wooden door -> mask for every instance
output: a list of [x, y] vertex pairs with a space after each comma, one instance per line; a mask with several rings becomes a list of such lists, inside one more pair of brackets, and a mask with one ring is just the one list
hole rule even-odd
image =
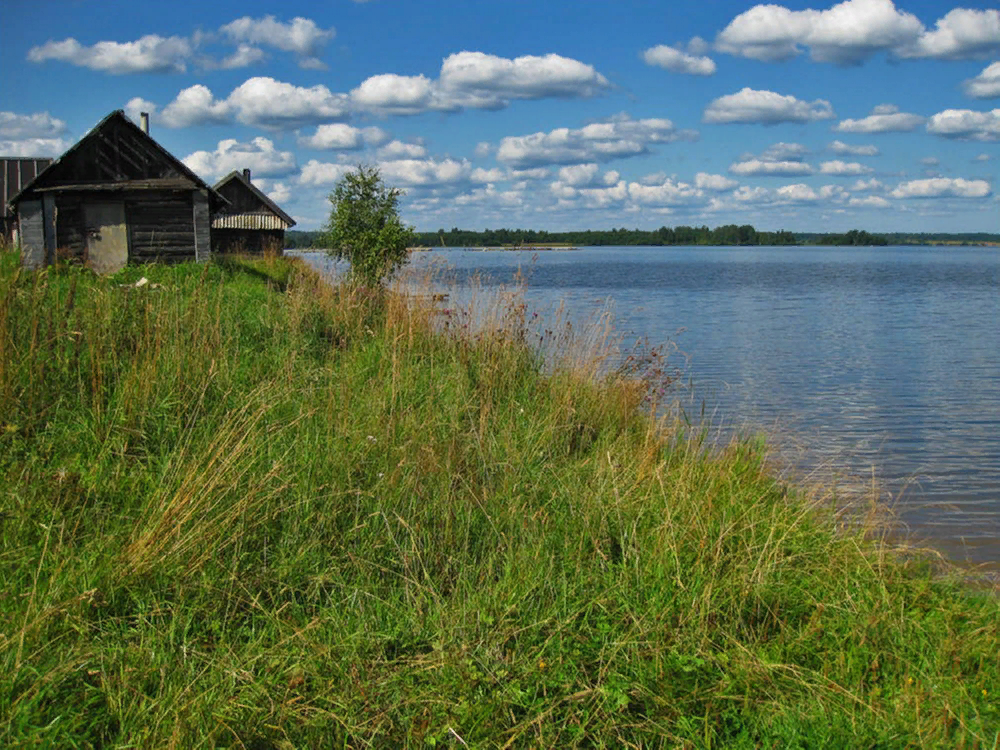
[[127, 264], [128, 256], [128, 239], [125, 220], [124, 204], [120, 202], [110, 203], [89, 203], [84, 205], [84, 221], [86, 233], [86, 244], [88, 264], [95, 272], [103, 274], [116, 272]]

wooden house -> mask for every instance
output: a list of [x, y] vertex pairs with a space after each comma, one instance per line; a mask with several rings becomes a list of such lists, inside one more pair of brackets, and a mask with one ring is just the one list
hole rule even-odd
[[295, 225], [295, 221], [255, 186], [251, 183], [251, 174], [249, 168], [241, 172], [233, 171], [213, 187], [228, 201], [228, 205], [212, 216], [212, 248], [214, 252], [246, 252], [253, 253], [274, 252], [280, 254], [284, 251], [284, 231]]
[[0, 237], [17, 245], [16, 228], [16, 214], [8, 204], [11, 199], [19, 192], [54, 160], [50, 158], [32, 157], [8, 157], [0, 156], [0, 184], [2, 184], [2, 202], [0, 206]]
[[113, 272], [131, 262], [207, 260], [211, 251], [211, 214], [225, 206], [226, 200], [148, 135], [148, 118], [144, 114], [140, 128], [119, 110], [108, 115], [70, 149], [43, 170], [9, 201], [18, 218], [23, 262], [32, 268], [52, 263], [57, 257], [77, 258], [99, 273]]

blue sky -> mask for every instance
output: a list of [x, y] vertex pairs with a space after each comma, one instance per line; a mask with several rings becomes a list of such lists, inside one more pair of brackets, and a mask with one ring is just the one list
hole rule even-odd
[[514, 227], [556, 230], [753, 223], [758, 229], [813, 231], [999, 231], [997, 173], [1000, 112], [1000, 14], [994, 1], [954, 5], [938, 1], [849, 0], [841, 3], [793, 2], [766, 5], [716, 0], [689, 3], [643, 0], [512, 0], [488, 3], [471, 0], [328, 0], [324, 2], [79, 2], [67, 0], [5, 0], [0, 61], [6, 95], [0, 104], [0, 155], [59, 155], [113, 109], [152, 112], [151, 135], [209, 182], [247, 166], [257, 183], [306, 229], [319, 228], [330, 214], [327, 196], [344, 171], [361, 162], [378, 164], [387, 182], [405, 189], [403, 217], [420, 230]]

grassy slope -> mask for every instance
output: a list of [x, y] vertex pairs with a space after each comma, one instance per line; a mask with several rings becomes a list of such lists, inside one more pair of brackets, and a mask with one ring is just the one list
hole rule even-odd
[[[10, 253], [0, 253], [0, 697], [0, 732], [7, 746], [94, 747], [394, 747], [432, 745], [483, 747], [995, 747], [1000, 726], [1000, 604], [932, 577], [927, 564], [895, 560], [862, 537], [831, 533], [832, 520], [766, 475], [759, 451], [744, 443], [709, 458], [679, 429], [656, 430], [637, 414], [643, 389], [617, 378], [598, 382], [576, 367], [543, 378], [523, 341], [522, 308], [511, 306], [499, 332], [475, 337], [434, 333], [429, 310], [324, 285], [301, 265], [282, 259], [221, 265], [135, 268], [101, 281], [76, 268], [25, 274]], [[121, 288], [142, 275], [163, 287]]]

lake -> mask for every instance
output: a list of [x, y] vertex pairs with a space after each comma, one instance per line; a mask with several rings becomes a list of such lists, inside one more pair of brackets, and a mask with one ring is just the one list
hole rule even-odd
[[[528, 277], [528, 305], [546, 315], [563, 299], [574, 319], [582, 319], [613, 301], [616, 328], [626, 341], [674, 342], [685, 357], [674, 356], [692, 385], [685, 397], [697, 417], [703, 405], [712, 424], [779, 435], [778, 444], [795, 445], [795, 460], [805, 471], [815, 466], [869, 481], [874, 477], [904, 523], [917, 538], [926, 538], [954, 560], [1000, 568], [1000, 249], [974, 247], [786, 248], [603, 247], [559, 252], [486, 252], [443, 250], [413, 254], [414, 265], [448, 262], [460, 283], [480, 272], [496, 283], [509, 283], [520, 267]], [[322, 255], [304, 254], [318, 267], [329, 267]]]

